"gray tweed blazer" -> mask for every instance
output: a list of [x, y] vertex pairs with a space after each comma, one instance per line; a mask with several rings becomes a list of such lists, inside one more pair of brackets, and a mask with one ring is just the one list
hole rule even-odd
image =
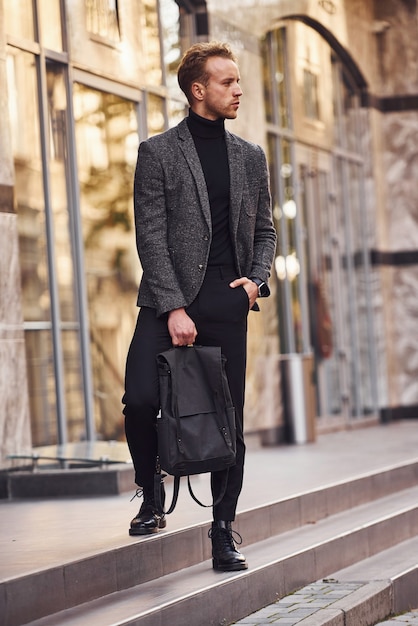
[[[203, 281], [208, 259], [212, 233], [210, 208], [205, 180], [193, 139], [185, 119], [177, 126], [140, 144], [134, 186], [134, 203], [137, 247], [143, 271], [136, 304], [155, 308], [159, 316], [168, 311], [190, 305], [198, 293]], [[226, 131], [226, 141], [230, 172], [230, 229], [238, 276], [255, 276], [267, 282], [274, 256], [276, 236], [272, 221], [267, 165], [264, 153], [260, 147]]]

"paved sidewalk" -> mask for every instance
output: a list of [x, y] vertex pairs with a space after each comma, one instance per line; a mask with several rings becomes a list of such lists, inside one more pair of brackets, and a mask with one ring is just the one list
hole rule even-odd
[[412, 626], [418, 626], [418, 609], [404, 614], [399, 616], [394, 617], [389, 620], [384, 621], [379, 623], [379, 626], [405, 626], [406, 623]]
[[[341, 582], [325, 579], [309, 585], [292, 594], [281, 599], [275, 603], [267, 606], [235, 623], [235, 626], [263, 626], [267, 625], [290, 626], [303, 626], [305, 618], [312, 616], [322, 609], [332, 609], [335, 603], [344, 599], [349, 599], [350, 595], [362, 588], [367, 586], [367, 583], [355, 583]], [[379, 626], [404, 626], [408, 624], [412, 626], [418, 626], [418, 610], [394, 617], [387, 621], [379, 622]]]
[[363, 586], [362, 583], [339, 583], [335, 581], [323, 581], [313, 583], [288, 596], [281, 599], [275, 603], [264, 608], [237, 622], [236, 625], [257, 626], [269, 624], [277, 624], [281, 626], [294, 626], [298, 624], [303, 624], [302, 620], [307, 617], [312, 615], [324, 608], [328, 608], [337, 601], [347, 597], [355, 591]]

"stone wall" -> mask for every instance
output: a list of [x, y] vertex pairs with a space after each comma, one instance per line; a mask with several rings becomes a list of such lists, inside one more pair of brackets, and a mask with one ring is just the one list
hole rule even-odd
[[[417, 330], [418, 308], [418, 201], [418, 111], [388, 113], [383, 117], [382, 128], [385, 137], [384, 154], [384, 163], [386, 175], [385, 188], [385, 206], [388, 238], [387, 248], [400, 263], [394, 267], [386, 267], [381, 270], [385, 275], [386, 301], [386, 322], [390, 367], [390, 406], [399, 406], [418, 405], [418, 335]], [[406, 252], [414, 253], [415, 264], [408, 264], [408, 258], [401, 255]]]

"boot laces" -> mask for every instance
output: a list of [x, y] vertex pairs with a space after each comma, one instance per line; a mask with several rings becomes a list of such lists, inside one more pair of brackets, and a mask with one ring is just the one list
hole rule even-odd
[[143, 491], [142, 487], [140, 487], [136, 489], [136, 491], [130, 500], [131, 503], [137, 496], [139, 498], [143, 496]]
[[240, 545], [242, 544], [242, 538], [240, 534], [236, 531], [231, 528], [222, 528], [215, 526], [209, 529], [208, 533], [208, 537], [223, 544], [224, 547], [231, 548], [235, 551], [235, 544]]
[[137, 488], [135, 493], [130, 500], [131, 503], [135, 498], [139, 498], [143, 497], [143, 501], [140, 507], [138, 515], [144, 512], [147, 508], [151, 507], [154, 511], [155, 507], [154, 496], [144, 491], [142, 487]]

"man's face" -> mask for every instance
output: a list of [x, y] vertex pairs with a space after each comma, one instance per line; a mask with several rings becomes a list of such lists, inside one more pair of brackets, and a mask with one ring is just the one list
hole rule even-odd
[[199, 104], [198, 114], [208, 119], [215, 120], [220, 118], [231, 119], [236, 119], [242, 91], [239, 85], [240, 77], [238, 68], [235, 62], [229, 59], [221, 57], [210, 57], [206, 63], [206, 70], [210, 77], [207, 85], [202, 87], [202, 98]]

